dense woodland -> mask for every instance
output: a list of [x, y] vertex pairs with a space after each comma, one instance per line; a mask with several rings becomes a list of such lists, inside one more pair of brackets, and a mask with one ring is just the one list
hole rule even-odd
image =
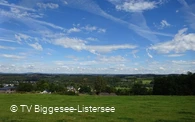
[[170, 75], [166, 77], [155, 77], [154, 79], [153, 94], [158, 95], [195, 95], [195, 72], [194, 74], [190, 72], [189, 71], [187, 75], [181, 74], [183, 75]]
[[15, 91], [21, 93], [25, 92], [38, 93], [45, 90], [54, 94], [61, 94], [74, 95], [83, 94], [98, 95], [102, 93], [121, 95], [195, 95], [195, 73], [188, 72], [187, 74], [183, 74], [157, 75], [150, 74], [142, 75], [82, 75], [48, 74], [36, 74], [32, 73], [26, 74], [0, 74], [0, 87], [5, 87], [4, 84], [14, 84]]

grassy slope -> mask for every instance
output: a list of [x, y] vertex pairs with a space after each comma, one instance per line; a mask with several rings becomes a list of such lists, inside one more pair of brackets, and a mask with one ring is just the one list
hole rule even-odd
[[[115, 122], [134, 122], [170, 122], [187, 121], [191, 122], [195, 121], [195, 96], [74, 96], [52, 95], [30, 94], [0, 94], [0, 121], [7, 122], [7, 121], [20, 122], [20, 121], [25, 122], [40, 122], [44, 121], [50, 122], [48, 121], [55, 122], [69, 122], [73, 121], [82, 122], [88, 121], [93, 122], [102, 122], [106, 121]], [[114, 106], [117, 112], [113, 113], [76, 113], [78, 112], [70, 113], [56, 113], [44, 115], [41, 113], [29, 112], [22, 113], [21, 110], [15, 113], [10, 112], [10, 107], [12, 104], [21, 105], [21, 104], [34, 105], [38, 104], [45, 106], [65, 106], [63, 107], [70, 106], [75, 107], [78, 105], [83, 106], [81, 105], [90, 106]]]

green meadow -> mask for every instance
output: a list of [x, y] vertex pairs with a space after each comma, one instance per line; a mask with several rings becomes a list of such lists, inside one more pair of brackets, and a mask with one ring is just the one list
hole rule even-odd
[[[51, 94], [0, 94], [0, 122], [61, 122], [195, 122], [195, 96], [94, 96], [89, 96], [87, 95], [77, 96], [55, 95]], [[28, 105], [30, 108], [30, 105], [41, 105], [44, 107], [73, 107], [82, 106], [105, 107], [115, 107], [115, 112], [98, 112], [94, 113], [88, 112], [60, 112], [51, 114], [47, 113], [48, 114], [43, 114], [43, 112], [34, 112], [34, 106], [29, 113], [25, 107], [23, 113], [20, 105]], [[18, 107], [17, 112], [10, 112], [10, 105], [17, 105]]]

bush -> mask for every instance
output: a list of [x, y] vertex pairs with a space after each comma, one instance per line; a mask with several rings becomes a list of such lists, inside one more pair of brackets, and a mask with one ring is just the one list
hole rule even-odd
[[117, 91], [116, 89], [116, 94], [119, 95], [130, 95], [130, 90], [128, 89], [118, 89]]

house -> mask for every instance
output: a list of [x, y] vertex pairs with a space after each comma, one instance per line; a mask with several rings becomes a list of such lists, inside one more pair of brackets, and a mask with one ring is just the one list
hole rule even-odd
[[51, 92], [46, 91], [48, 90], [43, 90], [45, 91], [39, 93], [44, 94], [51, 94]]
[[7, 84], [3, 84], [3, 87], [13, 87], [15, 85], [13, 84], [9, 84], [5, 83]]
[[2, 87], [4, 88], [0, 88], [0, 93], [11, 93], [15, 92], [15, 87]]
[[68, 86], [66, 87], [68, 92], [72, 92], [77, 93], [79, 92], [72, 86]]

